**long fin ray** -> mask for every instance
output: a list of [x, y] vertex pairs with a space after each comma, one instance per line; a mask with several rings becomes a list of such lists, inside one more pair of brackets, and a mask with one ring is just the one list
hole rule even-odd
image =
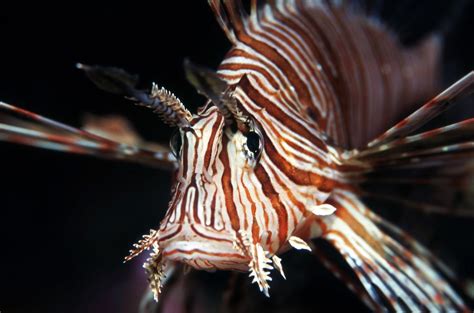
[[[172, 169], [175, 165], [175, 161], [168, 148], [156, 145], [151, 149], [129, 144], [117, 142], [84, 130], [67, 125], [23, 109], [1, 102], [0, 103], [0, 115], [1, 119], [0, 128], [0, 140], [25, 145], [65, 152], [83, 154], [112, 159], [116, 159], [139, 163], [164, 169]], [[18, 119], [18, 117], [25, 119], [25, 121]]]
[[367, 147], [371, 148], [376, 147], [396, 139], [398, 138], [402, 138], [418, 129], [434, 118], [448, 109], [460, 98], [468, 96], [474, 92], [474, 71], [472, 71], [466, 75], [440, 94], [427, 103], [403, 120], [369, 143]]
[[[352, 191], [336, 190], [328, 201], [337, 208], [336, 214], [326, 218], [327, 228], [323, 234], [323, 238], [330, 242], [339, 252], [361, 280], [365, 289], [372, 299], [378, 310], [385, 311], [387, 302], [394, 310], [402, 310], [406, 309], [414, 311], [425, 310], [467, 310], [466, 305], [459, 295], [439, 273], [440, 262], [418, 243], [403, 246], [380, 228], [382, 218], [370, 211]], [[394, 226], [389, 224], [392, 229], [399, 230]]]
[[393, 155], [399, 153], [404, 153], [426, 149], [446, 146], [451, 144], [460, 143], [474, 139], [474, 118], [470, 118], [463, 121], [414, 135], [394, 140], [386, 144], [380, 145], [373, 149], [369, 149], [363, 150], [354, 157], [360, 160], [365, 160], [369, 161], [375, 159], [388, 155]]

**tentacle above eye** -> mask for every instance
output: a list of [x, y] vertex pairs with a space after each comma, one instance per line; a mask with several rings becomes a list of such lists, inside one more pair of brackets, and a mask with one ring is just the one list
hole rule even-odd
[[129, 74], [121, 69], [113, 67], [91, 66], [90, 65], [78, 64], [78, 68], [85, 71], [87, 75], [96, 86], [103, 90], [128, 97], [137, 102], [137, 105], [144, 106], [151, 109], [160, 116], [165, 123], [171, 126], [175, 126], [181, 128], [188, 128], [193, 118], [191, 113], [187, 110], [183, 103], [171, 92], [154, 84], [150, 93], [137, 89], [136, 86], [138, 79], [137, 77]]

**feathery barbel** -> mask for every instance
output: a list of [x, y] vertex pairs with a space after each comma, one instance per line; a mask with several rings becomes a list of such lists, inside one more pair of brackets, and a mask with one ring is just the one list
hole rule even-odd
[[135, 88], [138, 81], [137, 75], [132, 75], [121, 69], [113, 67], [91, 66], [78, 63], [77, 68], [83, 70], [95, 85], [106, 91], [128, 97], [135, 101], [137, 105], [144, 106], [151, 109], [160, 116], [163, 121], [168, 125], [183, 128], [189, 127], [192, 119], [192, 115], [178, 98], [171, 92], [163, 88], [159, 88], [156, 84], [152, 84], [152, 89], [150, 94]]
[[164, 122], [172, 126], [177, 126], [181, 128], [189, 127], [192, 120], [192, 114], [187, 110], [183, 104], [174, 94], [167, 90], [162, 87], [160, 89], [157, 84], [153, 84], [150, 96], [150, 98], [159, 100], [146, 103], [144, 102], [139, 102], [136, 104], [140, 105], [145, 106], [154, 110], [154, 112], [160, 115]]

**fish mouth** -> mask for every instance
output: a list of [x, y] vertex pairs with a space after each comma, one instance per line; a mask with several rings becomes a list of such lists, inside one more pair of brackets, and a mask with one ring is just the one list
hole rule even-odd
[[249, 262], [248, 258], [239, 251], [234, 248], [233, 242], [229, 240], [216, 242], [211, 241], [193, 240], [177, 240], [175, 239], [163, 244], [162, 255], [166, 260], [184, 263], [200, 270], [246, 270]]

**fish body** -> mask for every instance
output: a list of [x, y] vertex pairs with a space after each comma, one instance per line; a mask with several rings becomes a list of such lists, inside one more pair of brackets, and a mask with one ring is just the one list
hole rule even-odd
[[[101, 89], [131, 97], [137, 104], [153, 109], [168, 124], [178, 129], [171, 141], [171, 150], [143, 142], [136, 138], [125, 143], [103, 131], [97, 134], [73, 128], [2, 103], [0, 109], [16, 117], [10, 124], [0, 124], [3, 140], [64, 151], [97, 155], [142, 163], [172, 170], [175, 176], [171, 200], [165, 216], [158, 227], [136, 244], [127, 261], [147, 249], [153, 250], [145, 265], [156, 300], [160, 294], [168, 271], [177, 263], [183, 263], [196, 269], [248, 271], [262, 292], [268, 296], [273, 268], [285, 277], [282, 253], [292, 248], [313, 251], [334, 274], [339, 277], [371, 308], [377, 310], [468, 310], [465, 302], [443, 276], [449, 275], [442, 263], [415, 240], [371, 210], [361, 198], [367, 193], [363, 184], [379, 177], [390, 179], [394, 170], [400, 174], [429, 168], [433, 173], [453, 177], [441, 170], [448, 165], [464, 166], [472, 155], [473, 119], [425, 133], [415, 133], [422, 125], [451, 106], [458, 97], [469, 94], [474, 88], [474, 76], [472, 72], [437, 97], [441, 38], [433, 34], [411, 49], [403, 47], [392, 32], [375, 19], [344, 5], [305, 0], [251, 1], [249, 14], [239, 1], [209, 0], [210, 5], [232, 46], [216, 72], [188, 65], [189, 79], [209, 101], [194, 114], [190, 113], [177, 97], [155, 85], [149, 93], [136, 89], [134, 78], [119, 70], [79, 65]], [[341, 266], [324, 255], [311, 241], [317, 238], [327, 241], [343, 258], [356, 275], [353, 279], [345, 277]]]

